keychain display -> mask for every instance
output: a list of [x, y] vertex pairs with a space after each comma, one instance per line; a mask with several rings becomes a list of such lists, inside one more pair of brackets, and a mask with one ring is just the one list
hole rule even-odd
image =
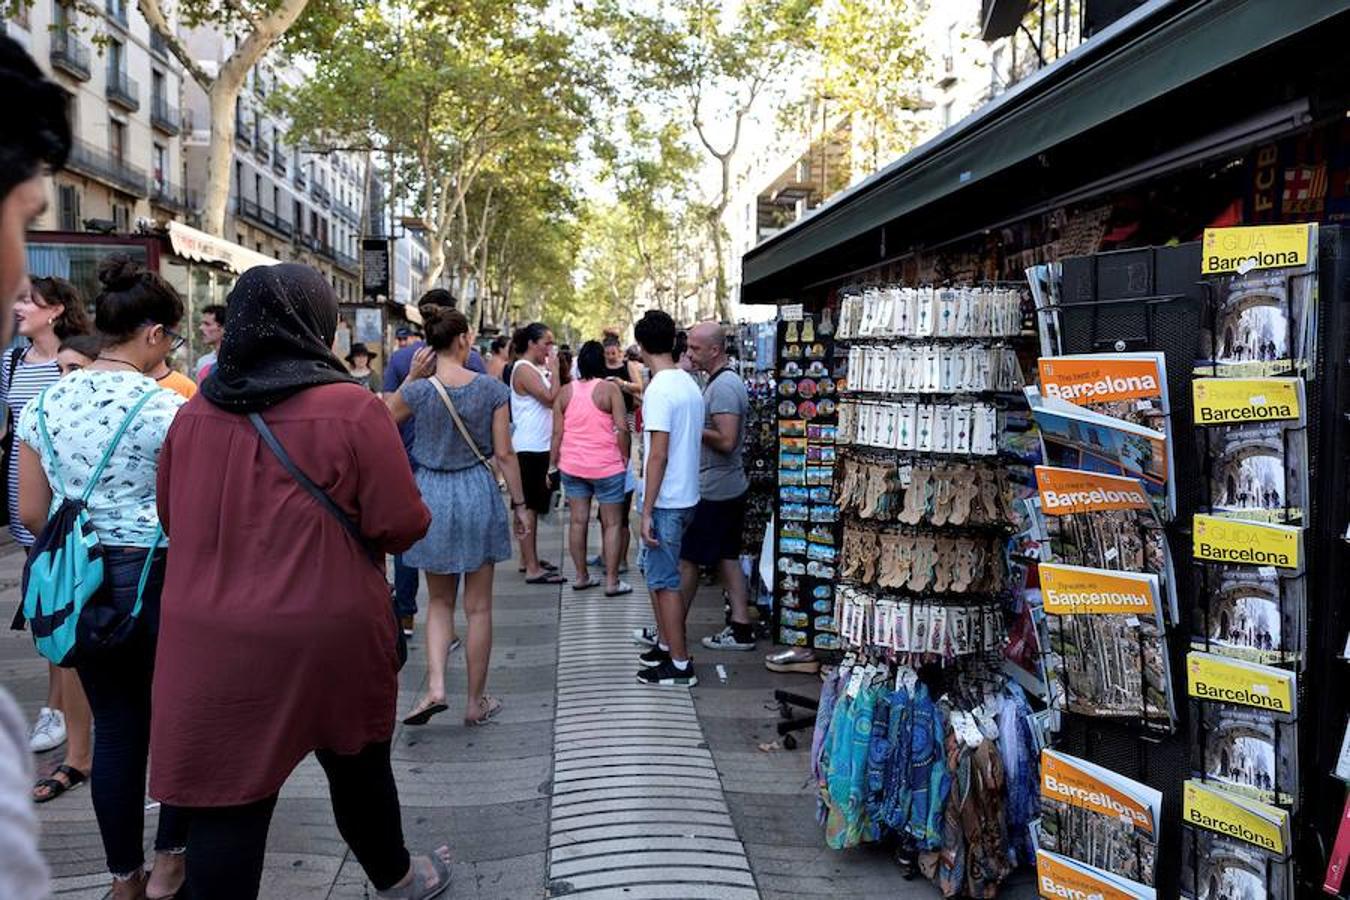
[[1005, 564], [1002, 538], [988, 536], [937, 534], [915, 530], [900, 531], [862, 526], [848, 526], [844, 528], [840, 576], [845, 579], [880, 588], [939, 594], [996, 593], [1002, 589]]
[[853, 345], [848, 352], [851, 391], [896, 394], [948, 394], [1019, 391], [1024, 387], [1016, 353], [1011, 347], [1003, 346], [922, 343], [893, 345]]
[[843, 400], [839, 405], [839, 441], [844, 444], [909, 452], [963, 456], [995, 456], [999, 451], [999, 416], [997, 406], [989, 402], [928, 403], [924, 402]]
[[1019, 290], [999, 287], [908, 287], [900, 285], [878, 285], [855, 290], [841, 297], [841, 308], [836, 339], [876, 338], [913, 338], [1016, 337], [1022, 332], [1023, 295]]
[[1005, 468], [989, 463], [935, 463], [928, 458], [876, 459], [849, 453], [840, 459], [837, 495], [840, 511], [856, 514], [859, 519], [897, 522], [908, 525], [1003, 526], [1015, 519], [1012, 503], [1015, 492]]
[[842, 585], [837, 591], [835, 619], [839, 624], [840, 635], [847, 646], [887, 651], [899, 655], [898, 662], [902, 665], [918, 666], [928, 662], [941, 661], [950, 662], [959, 657], [990, 653], [1000, 649], [1006, 637], [1001, 610], [994, 602], [966, 602], [928, 597], [899, 598], [882, 596], [862, 588]]

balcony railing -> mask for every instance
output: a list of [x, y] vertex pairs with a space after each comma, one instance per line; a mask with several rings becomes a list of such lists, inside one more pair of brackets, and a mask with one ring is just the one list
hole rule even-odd
[[153, 127], [169, 135], [179, 135], [181, 128], [179, 114], [177, 109], [173, 106], [163, 96], [156, 96], [152, 98], [151, 113], [151, 123]]
[[272, 163], [274, 171], [281, 176], [286, 176], [288, 172], [288, 164], [284, 155], [274, 148], [272, 155]]
[[333, 208], [336, 214], [353, 225], [359, 225], [360, 221], [360, 215], [358, 211], [339, 200], [333, 200]]
[[270, 148], [264, 141], [258, 140], [254, 148], [255, 155], [261, 162], [266, 163], [270, 161]]
[[267, 228], [287, 238], [291, 237], [293, 232], [293, 224], [273, 211], [265, 208], [255, 201], [237, 197], [236, 212], [239, 217], [254, 224]]
[[298, 232], [293, 236], [293, 242], [296, 247], [312, 251], [317, 253], [321, 242], [316, 236], [309, 234]]
[[149, 45], [150, 51], [166, 61], [170, 58], [170, 50], [167, 42], [158, 31], [152, 28], [150, 34]]
[[316, 181], [311, 185], [310, 192], [311, 196], [326, 207], [330, 205], [331, 201], [331, 196], [327, 188]]
[[308, 180], [303, 166], [297, 163], [295, 173], [294, 180], [296, 186], [303, 189], [307, 186]]
[[90, 59], [90, 50], [66, 30], [55, 30], [51, 36], [50, 60], [53, 67], [83, 81], [89, 80], [91, 76]]
[[110, 70], [107, 77], [106, 96], [109, 101], [118, 105], [130, 112], [135, 112], [140, 108], [139, 93], [139, 84], [123, 71]]
[[335, 251], [331, 244], [321, 240], [316, 240], [315, 252], [322, 257], [331, 260], [336, 260]]
[[150, 201], [155, 205], [180, 213], [197, 208], [197, 193], [186, 189], [165, 180], [152, 178], [150, 186]]
[[333, 256], [335, 263], [341, 268], [353, 274], [358, 274], [360, 267], [359, 260], [355, 257], [342, 252], [335, 250]]
[[137, 168], [79, 139], [73, 139], [67, 163], [69, 168], [98, 179], [127, 193], [143, 198], [148, 195], [147, 177], [145, 171]]

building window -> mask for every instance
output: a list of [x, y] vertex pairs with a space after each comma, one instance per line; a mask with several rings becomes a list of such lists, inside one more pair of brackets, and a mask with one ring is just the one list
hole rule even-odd
[[991, 76], [989, 91], [990, 97], [996, 96], [1001, 90], [1003, 79], [1000, 71], [1003, 67], [1004, 47], [1000, 46], [994, 49], [992, 54], [990, 70]]
[[126, 125], [116, 120], [110, 120], [109, 127], [109, 153], [114, 160], [121, 162], [125, 160], [126, 140]]
[[262, 178], [260, 174], [255, 173], [254, 178], [254, 185], [255, 189], [254, 196], [255, 202], [261, 205], [261, 201], [263, 197], [262, 186]]
[[58, 210], [60, 229], [67, 231], [77, 231], [80, 226], [80, 196], [77, 188], [72, 185], [60, 185], [58, 192]]
[[115, 231], [124, 233], [130, 231], [130, 207], [126, 205], [114, 203], [112, 206], [112, 212]]
[[949, 101], [942, 106], [942, 126], [944, 129], [952, 125], [954, 101]]
[[108, 56], [108, 81], [121, 84], [125, 71], [124, 46], [120, 41], [110, 40], [107, 45], [106, 49]]
[[274, 185], [272, 189], [272, 198], [273, 200], [272, 209], [279, 217], [281, 209], [280, 193], [279, 188]]
[[299, 232], [303, 230], [304, 223], [303, 212], [303, 206], [299, 200], [293, 200], [293, 216], [292, 221], [298, 236]]
[[168, 163], [168, 152], [166, 147], [157, 143], [153, 145], [153, 175], [155, 187], [161, 191], [165, 189], [167, 185]]

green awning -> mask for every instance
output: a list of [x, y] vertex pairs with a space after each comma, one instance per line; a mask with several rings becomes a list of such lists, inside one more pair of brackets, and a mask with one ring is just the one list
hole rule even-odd
[[[1155, 0], [951, 129], [745, 254], [742, 263], [742, 295], [754, 295], [756, 287], [796, 266], [1018, 164], [1260, 50], [1350, 10], [1350, 0], [1211, 0], [1195, 3]], [[756, 300], [772, 303], [770, 295]]]

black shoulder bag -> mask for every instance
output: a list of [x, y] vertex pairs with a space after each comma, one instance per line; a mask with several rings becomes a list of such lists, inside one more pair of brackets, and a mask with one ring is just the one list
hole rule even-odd
[[[357, 544], [383, 573], [385, 554], [369, 542], [361, 532], [359, 527], [328, 494], [299, 469], [261, 416], [256, 413], [249, 413], [248, 418], [266, 444], [293, 479], [317, 502], [338, 521]], [[400, 671], [407, 662], [407, 642], [394, 606], [395, 598], [391, 590], [390, 597], [390, 610], [395, 620], [396, 648]]]

